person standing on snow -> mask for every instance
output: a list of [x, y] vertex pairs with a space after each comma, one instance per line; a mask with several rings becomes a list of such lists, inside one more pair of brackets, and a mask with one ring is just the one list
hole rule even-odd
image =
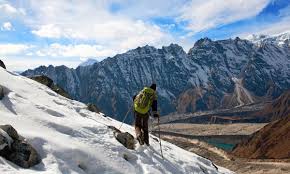
[[148, 128], [149, 112], [151, 107], [153, 109], [152, 110], [154, 118], [158, 118], [159, 116], [157, 112], [157, 99], [156, 88], [156, 84], [153, 84], [149, 87], [144, 87], [144, 89], [139, 92], [138, 95], [133, 97], [134, 105], [135, 125], [135, 130], [137, 139], [141, 146], [145, 143], [148, 147], [150, 145], [149, 142], [149, 133]]

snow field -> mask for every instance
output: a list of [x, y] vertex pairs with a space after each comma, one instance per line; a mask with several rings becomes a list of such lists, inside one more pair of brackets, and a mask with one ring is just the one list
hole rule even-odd
[[[144, 146], [135, 148], [137, 150], [128, 150], [117, 141], [113, 136], [113, 132], [107, 125], [119, 127], [121, 123], [108, 117], [88, 111], [85, 104], [65, 98], [52, 91], [47, 87], [27, 78], [8, 72], [0, 67], [0, 85], [4, 87], [5, 96], [0, 102], [0, 124], [10, 124], [17, 130], [19, 134], [27, 139], [39, 153], [43, 162], [30, 169], [23, 169], [0, 157], [0, 173], [23, 174], [46, 173], [50, 174], [65, 173], [95, 174], [98, 173], [152, 173], [156, 174], [161, 173], [207, 173], [211, 174], [218, 173], [232, 173], [221, 167], [216, 168], [211, 161], [189, 152], [162, 140], [164, 159], [160, 156], [160, 150], [159, 143], [150, 137], [150, 147]], [[122, 131], [131, 133], [134, 136], [134, 130], [132, 126], [124, 124], [122, 127]]]

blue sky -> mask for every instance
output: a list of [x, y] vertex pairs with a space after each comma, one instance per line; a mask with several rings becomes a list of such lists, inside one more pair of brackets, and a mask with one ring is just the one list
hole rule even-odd
[[244, 38], [251, 34], [264, 34], [273, 35], [290, 31], [290, 0], [284, 0], [160, 0], [88, 0], [84, 1], [70, 0], [0, 0], [0, 59], [3, 59], [9, 70], [20, 71], [43, 65], [65, 65], [71, 67], [75, 67], [80, 63], [88, 58], [94, 58], [100, 61], [105, 58], [140, 46], [149, 45], [160, 47], [175, 43], [179, 44], [187, 51], [191, 48], [196, 40], [206, 37], [216, 40], [220, 39], [233, 38], [238, 36]]

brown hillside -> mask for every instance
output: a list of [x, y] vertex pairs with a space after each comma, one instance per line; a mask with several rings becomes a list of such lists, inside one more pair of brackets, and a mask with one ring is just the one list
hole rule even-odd
[[264, 109], [265, 112], [272, 113], [271, 121], [277, 120], [284, 117], [289, 115], [290, 113], [290, 90], [287, 90], [278, 98], [271, 103], [272, 104], [266, 105], [266, 107]]
[[255, 112], [246, 117], [242, 118], [245, 119], [260, 119], [265, 121], [263, 122], [269, 122], [277, 120], [287, 116], [290, 115], [290, 89], [283, 93], [277, 98], [271, 102], [270, 102], [266, 104], [265, 105], [262, 110]]
[[259, 132], [254, 133], [250, 139], [237, 145], [233, 151], [232, 151], [234, 155], [244, 158], [267, 159], [285, 159], [290, 158], [290, 115], [288, 114], [287, 116], [279, 120], [270, 123], [263, 128], [258, 131]]

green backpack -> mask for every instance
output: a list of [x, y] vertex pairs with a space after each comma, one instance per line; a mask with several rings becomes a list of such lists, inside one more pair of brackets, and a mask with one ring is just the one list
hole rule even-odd
[[146, 114], [149, 111], [153, 101], [156, 97], [155, 91], [153, 89], [146, 87], [141, 91], [140, 91], [138, 95], [136, 97], [134, 101], [134, 107], [135, 111], [136, 111], [142, 114]]

